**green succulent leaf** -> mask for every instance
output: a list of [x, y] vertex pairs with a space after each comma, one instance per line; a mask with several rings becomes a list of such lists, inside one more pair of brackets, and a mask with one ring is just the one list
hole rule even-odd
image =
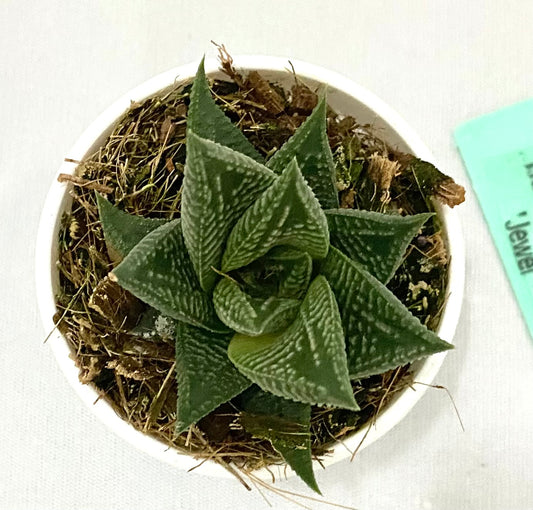
[[213, 294], [213, 302], [217, 313], [222, 322], [235, 331], [250, 336], [255, 336], [278, 331], [285, 328], [295, 319], [301, 302], [295, 299], [280, 298], [273, 296], [266, 298], [255, 298], [250, 296], [234, 281], [224, 277], [218, 282]]
[[247, 432], [258, 438], [269, 440], [274, 448], [278, 451], [290, 466], [310, 488], [320, 494], [313, 470], [312, 465], [310, 433], [310, 418], [311, 410], [310, 405], [285, 399], [265, 392], [256, 386], [252, 386], [241, 395], [241, 408], [240, 423]]
[[121, 286], [146, 303], [172, 318], [216, 332], [227, 332], [227, 328], [217, 317], [210, 296], [201, 289], [185, 246], [180, 219], [164, 224], [143, 238], [114, 270], [111, 275]]
[[327, 106], [325, 97], [322, 97], [311, 114], [288, 141], [276, 152], [266, 165], [277, 173], [281, 173], [295, 156], [303, 175], [324, 209], [339, 208], [338, 195], [336, 184], [336, 170], [327, 135], [326, 126], [326, 120]]
[[326, 217], [313, 193], [303, 178], [297, 162], [294, 158], [281, 175], [243, 214], [229, 235], [222, 262], [222, 270], [225, 272], [245, 266], [265, 254], [273, 247], [279, 245], [289, 245], [306, 252], [313, 258], [325, 258], [329, 247], [329, 235]]
[[250, 294], [260, 296], [276, 296], [282, 298], [290, 298], [299, 299], [303, 297], [309, 285], [312, 271], [312, 259], [307, 253], [287, 246], [276, 246], [264, 256], [238, 271], [238, 276], [245, 284]]
[[340, 316], [334, 296], [324, 276], [318, 276], [311, 284], [294, 322], [284, 332], [253, 337], [237, 334], [231, 340], [228, 352], [230, 358], [240, 371], [264, 390], [282, 397], [305, 403], [330, 405], [353, 410], [359, 409], [354, 399], [347, 368], [344, 338]]
[[168, 221], [164, 219], [151, 219], [129, 214], [112, 205], [109, 201], [96, 191], [96, 197], [100, 219], [108, 252], [113, 260], [120, 260], [126, 256], [145, 236]]
[[406, 250], [409, 243], [424, 224], [433, 214], [429, 213], [405, 216], [386, 214], [362, 210], [343, 209], [325, 211], [330, 233], [331, 244], [340, 250], [349, 257], [360, 264], [381, 282], [386, 284], [392, 277], [401, 263]]
[[245, 155], [189, 132], [187, 139], [186, 169], [183, 188], [182, 207], [183, 235], [201, 286], [207, 292], [211, 292], [218, 276], [212, 268], [220, 268], [224, 244], [231, 229], [243, 213], [276, 178], [273, 172]]
[[423, 357], [452, 348], [453, 346], [439, 338], [436, 334], [429, 330], [381, 283], [356, 262], [352, 260], [332, 246], [326, 259], [320, 265], [321, 274], [325, 275], [337, 299], [346, 336], [346, 347], [350, 377], [355, 380], [386, 371]]
[[204, 59], [202, 59], [192, 86], [188, 111], [187, 124], [187, 129], [199, 136], [213, 141], [246, 155], [259, 162], [263, 161], [262, 157], [244, 135], [241, 131], [224, 113], [216, 104], [212, 96], [205, 73], [204, 64]]
[[176, 332], [176, 370], [178, 385], [177, 416], [176, 430], [178, 434], [182, 432], [222, 404], [239, 394], [252, 384], [233, 366], [227, 356], [227, 348], [232, 334], [214, 334], [205, 330], [183, 323], [179, 323]]

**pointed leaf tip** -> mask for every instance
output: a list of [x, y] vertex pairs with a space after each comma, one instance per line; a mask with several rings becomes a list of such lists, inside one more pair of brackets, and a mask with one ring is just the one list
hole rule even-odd
[[369, 272], [384, 284], [390, 280], [400, 265], [408, 245], [419, 230], [434, 213], [427, 213], [404, 216], [352, 209], [336, 209], [325, 211], [330, 232], [331, 244], [353, 260], [359, 263]]
[[115, 261], [121, 260], [148, 234], [168, 221], [164, 219], [152, 219], [130, 214], [125, 212], [113, 205], [99, 193], [95, 191], [99, 215], [103, 230], [106, 244], [110, 257]]
[[205, 56], [199, 64], [198, 70], [191, 89], [187, 120], [187, 130], [195, 133], [199, 136], [213, 141], [246, 155], [259, 162], [263, 160], [262, 156], [258, 152], [236, 125], [232, 122], [216, 104], [212, 96], [205, 72], [204, 64]]
[[293, 158], [281, 175], [245, 212], [235, 225], [228, 239], [222, 262], [222, 270], [225, 272], [245, 266], [265, 254], [274, 246], [288, 245], [308, 253], [313, 258], [318, 259], [326, 257], [329, 245], [329, 233], [326, 217], [318, 201], [302, 176], [297, 161]]
[[321, 494], [314, 475], [312, 463], [310, 432], [310, 422], [311, 410], [310, 405], [292, 401], [264, 392], [256, 386], [252, 386], [239, 397], [241, 402], [239, 406], [242, 410], [240, 417], [240, 422], [246, 431], [256, 437], [269, 440], [276, 451], [280, 453], [286, 462], [307, 485], [316, 492]]
[[183, 323], [179, 323], [176, 330], [176, 371], [178, 383], [177, 417], [176, 430], [178, 434], [184, 431], [191, 425], [196, 423], [202, 418], [249, 387], [251, 383], [233, 366], [227, 356], [227, 349], [231, 336], [216, 334]]
[[339, 312], [332, 292], [324, 276], [318, 276], [311, 284], [300, 308], [299, 314], [291, 326], [281, 333], [254, 337], [236, 334], [231, 341], [228, 352], [230, 358], [240, 371], [264, 390], [279, 396], [301, 402], [323, 405], [330, 405], [353, 410], [359, 409], [353, 395], [347, 369], [344, 337]]
[[217, 332], [226, 332], [227, 328], [217, 317], [210, 297], [200, 287], [184, 243], [180, 219], [165, 223], [142, 239], [113, 271], [113, 276], [120, 285], [140, 299], [164, 314], [176, 319]]
[[183, 233], [188, 250], [202, 288], [207, 292], [212, 292], [218, 276], [212, 268], [220, 269], [224, 245], [231, 229], [243, 213], [276, 178], [271, 170], [242, 154], [222, 145], [189, 132], [187, 138], [186, 170], [183, 187], [182, 208]]
[[281, 173], [294, 157], [296, 157], [302, 173], [321, 205], [324, 209], [337, 208], [339, 204], [336, 183], [336, 170], [327, 135], [327, 105], [325, 96], [323, 95], [312, 113], [296, 131], [292, 137], [276, 152], [268, 162], [267, 166], [277, 173]]
[[327, 258], [320, 264], [320, 271], [327, 279], [335, 295], [341, 313], [343, 329], [346, 334], [346, 347], [349, 371], [351, 379], [359, 379], [384, 372], [423, 357], [453, 348], [453, 346], [441, 339], [433, 332], [427, 329], [388, 289], [361, 266], [332, 246]]

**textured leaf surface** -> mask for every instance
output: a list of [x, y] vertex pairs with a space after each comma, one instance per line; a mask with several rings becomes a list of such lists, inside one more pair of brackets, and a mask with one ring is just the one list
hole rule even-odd
[[234, 397], [249, 387], [251, 383], [233, 366], [227, 356], [227, 349], [231, 336], [227, 334], [216, 334], [179, 322], [176, 333], [176, 371], [178, 383], [177, 422], [177, 433], [182, 432], [222, 404]]
[[229, 236], [223, 258], [222, 268], [224, 272], [245, 266], [265, 254], [273, 247], [279, 245], [289, 245], [306, 252], [313, 258], [325, 258], [329, 245], [329, 235], [326, 217], [317, 200], [302, 176], [296, 160], [292, 160], [279, 178], [249, 207], [236, 224]]
[[199, 136], [213, 141], [246, 155], [259, 162], [263, 161], [262, 157], [239, 129], [224, 113], [216, 104], [212, 96], [205, 73], [204, 66], [204, 60], [200, 64], [191, 90], [187, 121], [187, 128]]
[[426, 221], [431, 217], [432, 213], [419, 214], [407, 216], [393, 215], [361, 210], [344, 209], [326, 211], [330, 235], [331, 244], [340, 250], [349, 257], [359, 263], [369, 272], [383, 283], [387, 283], [392, 277], [401, 263], [406, 250], [410, 242]]
[[96, 193], [99, 216], [103, 228], [105, 241], [111, 257], [116, 260], [124, 258], [146, 235], [167, 222], [167, 220], [161, 219], [151, 219], [129, 214], [121, 210], [112, 204], [100, 194]]
[[277, 173], [281, 173], [295, 156], [303, 175], [318, 199], [322, 207], [326, 209], [339, 207], [336, 183], [336, 170], [327, 135], [326, 122], [327, 105], [325, 97], [322, 97], [310, 116], [306, 120], [296, 131], [292, 137], [278, 150], [266, 165]]
[[228, 330], [217, 317], [210, 297], [200, 287], [184, 243], [180, 219], [167, 223], [147, 235], [125, 258], [114, 270], [112, 274], [121, 286], [140, 299], [164, 314], [187, 323], [220, 332]]
[[241, 411], [240, 421], [245, 430], [256, 437], [269, 440], [274, 447], [291, 467], [310, 488], [320, 493], [314, 474], [312, 466], [310, 431], [310, 405], [292, 401], [265, 392], [256, 386], [253, 386], [241, 395]]
[[186, 170], [183, 187], [182, 210], [183, 232], [186, 244], [202, 288], [208, 292], [213, 289], [217, 276], [212, 267], [219, 269], [225, 241], [231, 229], [242, 214], [275, 179], [275, 174], [264, 166], [246, 156], [189, 132], [187, 145]]
[[285, 329], [296, 317], [301, 302], [295, 299], [278, 298], [273, 296], [266, 298], [254, 298], [245, 293], [238, 284], [224, 277], [216, 286], [213, 296], [213, 302], [217, 313], [222, 322], [235, 331], [250, 336], [256, 336]]
[[349, 372], [352, 379], [358, 379], [383, 372], [415, 360], [453, 347], [425, 327], [409, 311], [387, 288], [355, 262], [348, 258], [338, 250], [332, 247], [326, 259], [321, 265], [321, 274], [326, 276], [337, 299], [342, 318], [342, 322], [346, 336], [346, 346]]
[[341, 322], [334, 296], [324, 276], [318, 276], [311, 284], [302, 304], [298, 316], [291, 326], [281, 333], [251, 337], [239, 334], [235, 335], [231, 341], [228, 352], [230, 358], [240, 371], [264, 390], [282, 397], [305, 403], [330, 405], [349, 409], [358, 410], [352, 391], [347, 369], [344, 338]]
[[247, 292], [253, 295], [262, 297], [271, 296], [300, 299], [306, 292], [310, 281], [312, 270], [312, 258], [306, 253], [287, 246], [278, 246], [270, 250], [267, 254], [246, 267], [239, 270], [238, 275], [246, 285]]

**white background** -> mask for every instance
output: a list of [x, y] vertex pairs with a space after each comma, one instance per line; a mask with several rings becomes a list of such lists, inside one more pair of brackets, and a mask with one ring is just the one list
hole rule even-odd
[[[360, 453], [354, 462], [335, 465], [318, 474], [318, 481], [327, 499], [366, 510], [397, 509], [533, 509], [533, 347], [452, 141], [451, 130], [464, 120], [532, 96], [533, 92], [533, 2], [527, 1], [278, 1], [142, 1], [124, 0], [80, 2], [0, 0], [0, 250], [0, 509], [267, 509], [258, 492], [247, 493], [235, 480], [203, 477], [200, 470], [188, 474], [165, 465], [133, 449], [98, 422], [66, 383], [46, 345], [36, 306], [33, 278], [34, 243], [40, 210], [55, 171], [85, 127], [118, 96], [158, 72], [215, 53], [209, 40], [225, 43], [232, 53], [257, 53], [290, 56], [338, 71], [367, 87], [399, 111], [433, 151], [442, 168], [467, 185], [468, 201], [461, 208], [467, 250], [467, 287], [464, 308], [456, 338], [457, 349], [448, 356], [436, 382], [450, 388], [467, 429], [462, 432], [445, 392], [431, 389], [411, 414], [384, 438]], [[306, 492], [304, 485], [294, 478], [280, 487]], [[272, 495], [273, 508], [298, 508]]]

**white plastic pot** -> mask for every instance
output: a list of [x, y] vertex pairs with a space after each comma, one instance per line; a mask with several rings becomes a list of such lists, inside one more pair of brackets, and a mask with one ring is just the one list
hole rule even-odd
[[[53, 331], [48, 341], [64, 374], [81, 398], [100, 420], [133, 445], [151, 455], [180, 468], [188, 469], [197, 465], [199, 461], [190, 456], [182, 454], [153, 438], [140, 432], [119, 417], [104, 399], [97, 399], [98, 395], [92, 386], [80, 383], [77, 368], [70, 356], [70, 350], [64, 337], [54, 328], [53, 317], [56, 312], [55, 299], [58, 290], [57, 249], [58, 235], [62, 213], [72, 207], [67, 185], [58, 183], [55, 179], [48, 194], [41, 219], [37, 243], [36, 273], [37, 295], [43, 323], [47, 333]], [[328, 102], [337, 112], [353, 116], [362, 124], [369, 123], [376, 127], [388, 143], [425, 160], [433, 161], [433, 156], [419, 138], [399, 115], [374, 95], [341, 75], [307, 63], [291, 60], [299, 77], [312, 87], [321, 83], [327, 84]], [[96, 151], [104, 142], [121, 116], [127, 111], [132, 101], [140, 101], [179, 82], [188, 82], [195, 76], [198, 62], [172, 69], [151, 79], [122, 96], [95, 120], [66, 155], [73, 160], [82, 160]], [[447, 291], [449, 295], [437, 333], [444, 340], [452, 342], [462, 303], [464, 279], [464, 248], [460, 225], [456, 212], [448, 208], [442, 208], [438, 211], [444, 223], [451, 258]], [[408, 388], [398, 393], [380, 414], [374, 426], [369, 431], [361, 447], [368, 446], [387, 432], [403, 418], [423, 395], [426, 387], [418, 384], [416, 392]], [[288, 70], [290, 61], [286, 58], [255, 56], [234, 57], [235, 66], [242, 71], [258, 70], [266, 78], [290, 87], [294, 78]], [[440, 353], [413, 364], [414, 379], [425, 384], [433, 382], [446, 354]], [[321, 464], [328, 465], [351, 456], [347, 448], [354, 451], [367, 431], [363, 430], [344, 438], [343, 445], [337, 445], [331, 455], [324, 458]], [[205, 462], [201, 469], [206, 475], [229, 476], [227, 471], [213, 462]], [[205, 62], [206, 71], [210, 77], [223, 77], [215, 60]], [[64, 162], [57, 173], [73, 173], [76, 167], [74, 163]]]

